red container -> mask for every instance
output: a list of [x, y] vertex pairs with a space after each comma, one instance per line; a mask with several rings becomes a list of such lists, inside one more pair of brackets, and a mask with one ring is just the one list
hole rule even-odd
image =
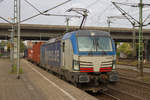
[[28, 48], [28, 54], [27, 59], [32, 61], [33, 57], [33, 52], [32, 48]]
[[33, 52], [33, 54], [32, 61], [33, 61], [37, 64], [41, 63], [40, 62], [40, 47], [43, 43], [44, 45], [44, 42], [38, 42], [34, 44], [32, 48]]

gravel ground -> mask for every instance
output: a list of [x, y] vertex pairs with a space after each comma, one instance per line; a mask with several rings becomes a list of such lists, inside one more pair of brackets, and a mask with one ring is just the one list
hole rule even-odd
[[[121, 65], [117, 65], [117, 70], [119, 73], [120, 78], [119, 82], [118, 82], [115, 84], [113, 84], [109, 86], [111, 91], [109, 92], [113, 95], [119, 98], [121, 99], [119, 100], [149, 100], [150, 96], [150, 69], [148, 68], [144, 68], [144, 77], [139, 77], [139, 74], [136, 68], [136, 67]], [[120, 96], [118, 95], [119, 93], [120, 95]]]
[[146, 82], [150, 82], [150, 68], [144, 68], [143, 72], [144, 70], [144, 77], [143, 78], [139, 77], [139, 72], [136, 67], [130, 66], [121, 65], [117, 65], [117, 71], [118, 71], [120, 75], [122, 75], [126, 77], [128, 77], [142, 81]]

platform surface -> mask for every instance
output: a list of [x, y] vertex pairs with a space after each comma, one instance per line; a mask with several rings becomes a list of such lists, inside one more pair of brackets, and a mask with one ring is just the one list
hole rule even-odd
[[10, 73], [11, 69], [11, 64], [9, 60], [7, 59], [0, 59], [0, 100], [97, 100], [96, 98], [75, 87], [70, 84], [47, 72], [42, 69], [23, 59], [21, 61], [21, 66], [23, 69], [23, 74], [21, 75], [21, 79], [16, 79], [16, 74], [12, 74]]

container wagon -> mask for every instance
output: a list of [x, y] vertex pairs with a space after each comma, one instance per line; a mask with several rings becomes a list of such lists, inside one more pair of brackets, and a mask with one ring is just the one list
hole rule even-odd
[[33, 51], [32, 57], [32, 61], [36, 63], [36, 64], [40, 64], [40, 47], [43, 43], [44, 45], [44, 42], [37, 42], [33, 45], [32, 49]]
[[27, 59], [30, 61], [32, 61], [33, 57], [33, 52], [32, 48], [28, 48], [28, 55]]

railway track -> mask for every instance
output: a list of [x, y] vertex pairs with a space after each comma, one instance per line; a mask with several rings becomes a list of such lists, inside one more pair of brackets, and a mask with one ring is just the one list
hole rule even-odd
[[149, 100], [150, 96], [150, 83], [148, 83], [144, 82], [129, 78], [120, 76], [120, 81], [117, 83], [112, 85], [108, 85], [108, 92], [112, 95], [120, 99], [121, 100]]
[[95, 97], [100, 100], [120, 100], [120, 99], [114, 96], [109, 93], [105, 92], [100, 92], [96, 93], [88, 93], [91, 95]]
[[150, 96], [150, 83], [139, 81], [135, 79], [124, 77], [120, 75], [120, 81], [118, 83], [109, 85], [107, 87], [108, 89], [109, 90], [98, 94], [92, 95], [94, 96], [100, 100], [149, 100]]
[[137, 85], [139, 85], [144, 88], [150, 89], [150, 83], [141, 81], [131, 78], [123, 77], [120, 73], [120, 78], [119, 76], [120, 80], [128, 81], [133, 83]]
[[[111, 98], [110, 100], [121, 100], [119, 98], [112, 95], [108, 93], [104, 92], [103, 94]], [[100, 98], [100, 100], [101, 100], [101, 99]]]
[[142, 100], [144, 99], [140, 98], [136, 95], [132, 95], [132, 94], [128, 92], [117, 88], [112, 86], [108, 86], [109, 90], [108, 92], [107, 90], [108, 93], [117, 98], [119, 98], [119, 100]]

